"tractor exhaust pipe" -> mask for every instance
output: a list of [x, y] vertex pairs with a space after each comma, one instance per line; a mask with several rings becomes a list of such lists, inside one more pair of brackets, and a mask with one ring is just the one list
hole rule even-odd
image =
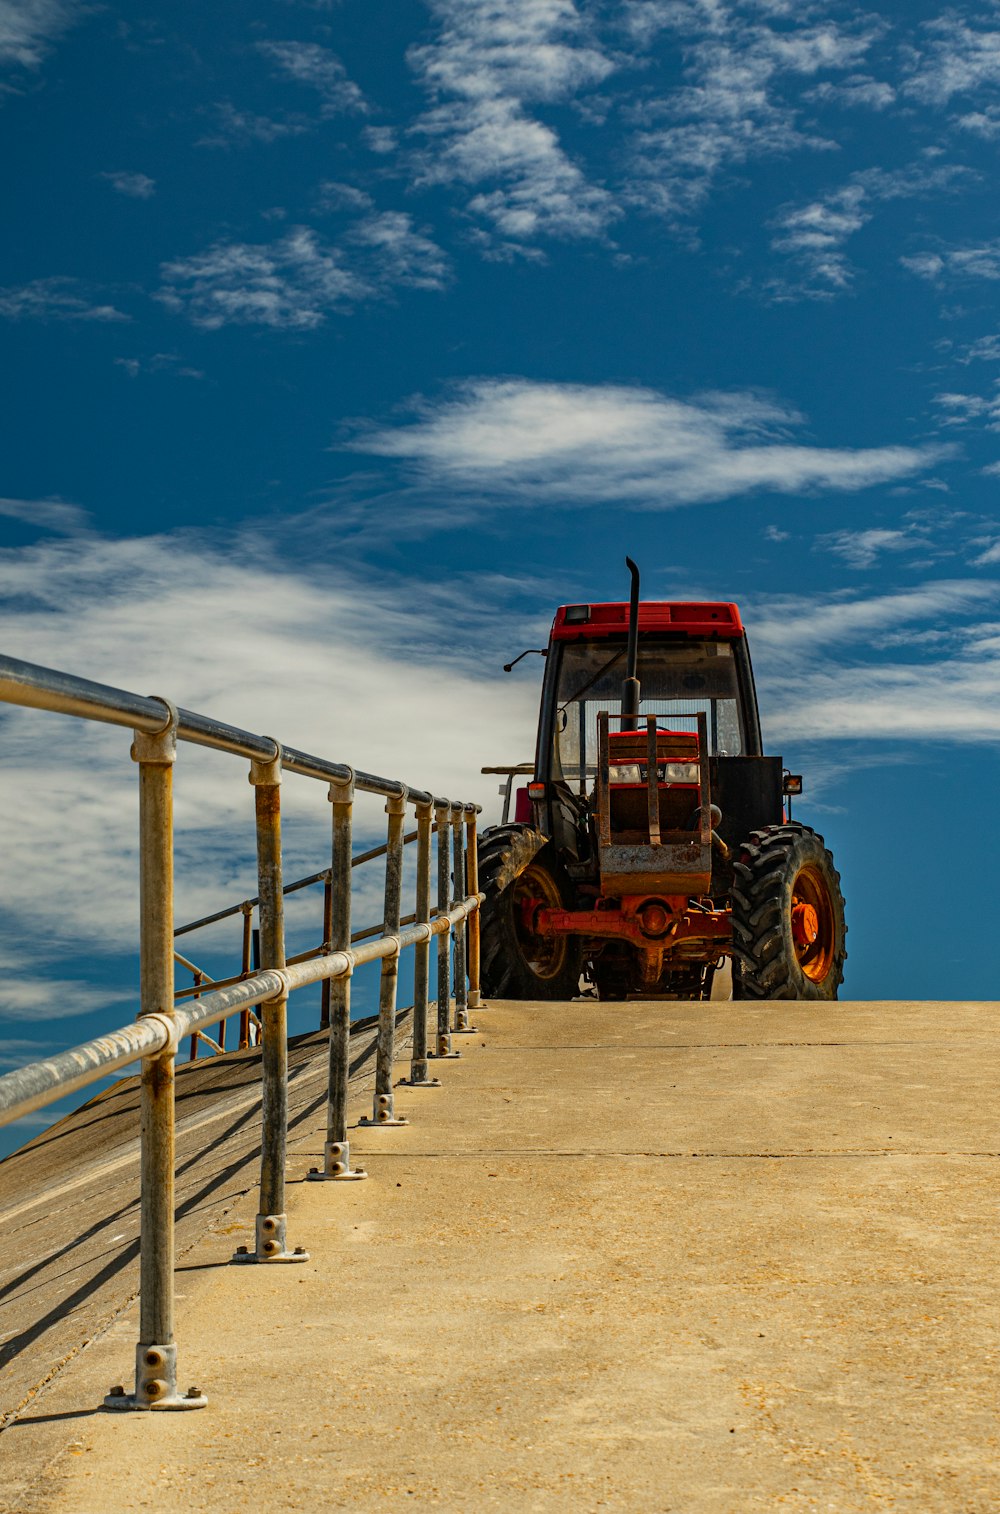
[[638, 567], [631, 558], [625, 557], [626, 564], [631, 574], [631, 584], [626, 673], [622, 697], [622, 731], [637, 731], [640, 699], [640, 683], [637, 675], [638, 649], [640, 575]]

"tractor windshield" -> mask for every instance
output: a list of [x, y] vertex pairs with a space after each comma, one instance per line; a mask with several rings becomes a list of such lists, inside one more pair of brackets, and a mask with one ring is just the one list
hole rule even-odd
[[[641, 688], [640, 716], [656, 715], [661, 726], [678, 731], [697, 731], [697, 714], [706, 714], [711, 753], [738, 757], [744, 749], [736, 665], [729, 641], [659, 641], [643, 638], [639, 644], [638, 672]], [[560, 652], [554, 727], [553, 776], [584, 792], [593, 784], [597, 762], [597, 714], [601, 710], [620, 715], [626, 656], [626, 644], [607, 641], [563, 643]]]

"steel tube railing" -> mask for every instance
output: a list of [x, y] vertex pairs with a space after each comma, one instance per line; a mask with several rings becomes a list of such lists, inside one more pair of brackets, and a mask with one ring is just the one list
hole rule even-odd
[[[455, 1019], [454, 1032], [458, 1034], [475, 1034], [475, 1028], [470, 1023], [468, 1009], [466, 965], [466, 933], [464, 928], [455, 931], [453, 936]], [[463, 812], [462, 806], [452, 806], [453, 843], [453, 903], [465, 895], [465, 862]]]
[[243, 1012], [284, 991], [288, 993], [328, 978], [338, 981], [349, 976], [358, 967], [395, 951], [397, 940], [401, 950], [446, 934], [478, 905], [471, 896], [442, 916], [436, 916], [429, 924], [414, 925], [400, 932], [396, 938], [385, 938], [345, 950], [340, 950], [282, 970], [263, 971], [227, 988], [211, 991], [189, 1005], [176, 1008], [169, 1025], [165, 1017], [149, 1016], [41, 1062], [30, 1064], [0, 1076], [0, 1127], [131, 1065], [140, 1057], [161, 1055], [200, 1027]]
[[[437, 1010], [436, 1059], [442, 1059], [460, 1056], [452, 1047], [450, 1021], [450, 943], [448, 935], [442, 933], [438, 939], [437, 982], [438, 987]], [[435, 807], [437, 842], [437, 918], [447, 916], [450, 906], [450, 806], [442, 804]]]
[[[415, 946], [414, 1082], [427, 1084], [426, 1039], [429, 947], [439, 937], [438, 1055], [450, 1055], [449, 937], [454, 937], [456, 1013], [461, 1024], [467, 1000], [464, 947], [467, 920], [479, 910], [480, 895], [465, 884], [464, 827], [474, 839], [477, 805], [449, 802], [424, 791], [281, 746], [277, 741], [174, 706], [160, 697], [143, 696], [0, 656], [0, 701], [131, 728], [139, 778], [140, 842], [140, 1008], [137, 1022], [55, 1057], [0, 1076], [0, 1124], [6, 1124], [141, 1059], [140, 1317], [134, 1392], [115, 1387], [104, 1402], [120, 1409], [197, 1408], [207, 1402], [198, 1390], [178, 1393], [173, 1322], [175, 1059], [182, 1038], [200, 1036], [221, 1051], [228, 1017], [240, 1014], [240, 1046], [248, 1045], [251, 1020], [262, 1029], [262, 1157], [256, 1252], [243, 1258], [260, 1262], [305, 1260], [305, 1252], [288, 1250], [284, 1202], [288, 1111], [287, 1002], [290, 993], [309, 984], [324, 983], [324, 1017], [330, 1023], [327, 1136], [320, 1179], [361, 1177], [351, 1169], [346, 1125], [350, 1053], [350, 977], [358, 964], [382, 963], [374, 1123], [395, 1124], [392, 1084], [399, 956]], [[179, 740], [216, 748], [250, 761], [255, 798], [259, 896], [175, 931], [173, 919], [173, 843], [172, 776]], [[285, 771], [327, 782], [333, 809], [331, 868], [285, 888], [281, 862], [281, 783]], [[237, 913], [243, 914], [242, 980], [218, 982], [174, 950], [174, 936]], [[351, 871], [354, 864], [385, 852], [386, 880], [381, 937], [363, 943], [351, 934]], [[284, 933], [283, 894], [321, 880], [324, 884], [323, 945], [287, 962]], [[389, 819], [386, 844], [352, 858], [352, 807], [356, 789], [384, 796]], [[418, 840], [416, 908], [407, 927], [401, 915], [403, 847]], [[195, 974], [194, 1000], [179, 1004], [173, 988], [176, 958]], [[432, 809], [438, 830], [438, 909], [430, 910]], [[404, 835], [409, 803], [416, 807], [417, 831]], [[202, 1026], [220, 1024], [218, 1043], [206, 1037]], [[259, 909], [260, 932], [253, 929], [253, 908]]]
[[[427, 1028], [429, 973], [429, 941], [418, 943], [414, 949], [414, 991], [411, 1063], [409, 1085], [415, 1087], [439, 1086], [440, 1080], [429, 1076], [427, 1054]], [[422, 802], [416, 806], [418, 833], [417, 871], [415, 888], [416, 918], [418, 923], [429, 923], [432, 862], [431, 852], [432, 820], [432, 806]]]
[[[398, 975], [398, 953], [383, 957], [380, 981], [375, 1083], [371, 1124], [392, 1127], [406, 1122], [395, 1114], [392, 1078], [395, 1055], [395, 1021]], [[405, 793], [387, 800], [388, 830], [384, 894], [383, 933], [391, 938], [396, 938], [400, 927], [404, 829], [407, 797]]]

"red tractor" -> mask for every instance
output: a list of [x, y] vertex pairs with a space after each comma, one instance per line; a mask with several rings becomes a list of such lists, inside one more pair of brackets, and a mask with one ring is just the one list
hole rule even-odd
[[734, 603], [639, 602], [639, 570], [626, 558], [633, 577], [630, 603], [572, 604], [556, 610], [546, 657], [535, 762], [527, 785], [516, 793], [515, 823], [508, 823], [510, 779], [503, 823], [484, 831], [479, 844], [483, 991], [496, 997], [570, 999], [579, 993], [581, 975], [601, 997], [709, 998], [715, 971], [731, 958], [733, 997], [833, 1000], [844, 975], [846, 925], [839, 876], [821, 835], [790, 819], [790, 795], [801, 792], [801, 780], [785, 772], [781, 758], [763, 755], [754, 680], [744, 627]]

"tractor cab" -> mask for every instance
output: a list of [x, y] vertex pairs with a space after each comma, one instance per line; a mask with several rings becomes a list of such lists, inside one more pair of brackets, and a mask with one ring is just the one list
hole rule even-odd
[[[737, 767], [756, 770], [756, 787], [766, 787], [771, 819], [780, 819], [780, 761], [761, 758], [761, 736], [752, 667], [746, 637], [737, 605], [729, 603], [646, 602], [637, 604], [635, 675], [640, 688], [638, 722], [645, 733], [651, 719], [659, 732], [692, 738], [692, 762], [710, 758], [715, 785], [732, 788], [731, 771], [736, 759], [756, 758], [756, 763], [738, 762]], [[623, 704], [629, 651], [630, 605], [626, 602], [564, 606], [557, 610], [551, 630], [541, 702], [534, 780], [528, 789], [535, 823], [566, 852], [569, 867], [589, 865], [593, 849], [577, 845], [586, 834], [585, 816], [597, 812], [601, 716], [608, 715], [610, 757], [628, 741]], [[632, 781], [644, 789], [648, 778], [644, 755], [640, 761], [612, 760], [615, 785], [626, 785], [630, 768]], [[685, 775], [668, 761], [662, 782], [683, 790]], [[612, 802], [612, 809], [645, 802], [622, 794]], [[671, 809], [682, 800], [679, 792], [675, 800], [663, 799]]]

